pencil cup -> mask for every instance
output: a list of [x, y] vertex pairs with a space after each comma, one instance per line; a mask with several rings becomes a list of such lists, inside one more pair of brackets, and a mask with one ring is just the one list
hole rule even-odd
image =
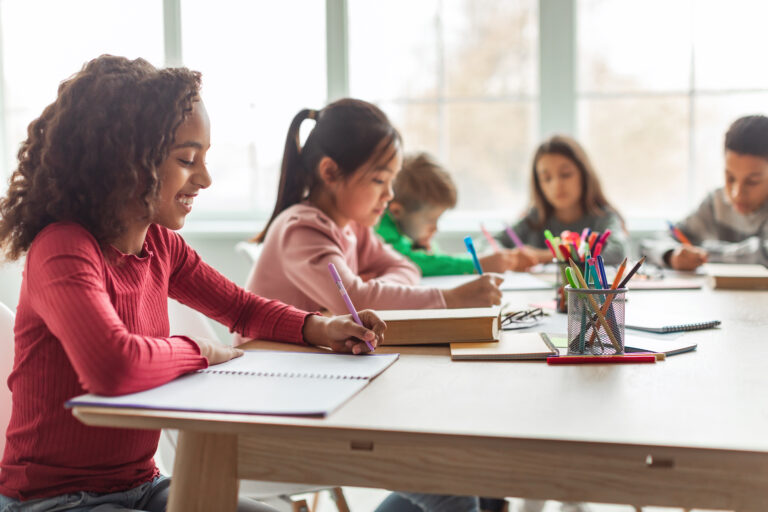
[[568, 309], [568, 355], [608, 355], [624, 353], [625, 325], [625, 300], [626, 288], [613, 290], [603, 289], [576, 289], [566, 286], [565, 291], [567, 295]]
[[564, 287], [567, 285], [567, 280], [565, 274], [565, 269], [569, 267], [567, 263], [555, 260], [557, 265], [556, 284], [555, 290], [556, 292], [555, 299], [557, 312], [564, 313], [568, 313], [568, 302]]

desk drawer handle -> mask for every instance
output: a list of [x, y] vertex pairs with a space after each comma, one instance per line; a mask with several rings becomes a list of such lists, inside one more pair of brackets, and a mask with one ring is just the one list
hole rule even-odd
[[663, 468], [670, 469], [675, 466], [674, 459], [670, 458], [654, 458], [651, 454], [647, 455], [645, 460], [646, 464], [649, 468]]
[[351, 441], [350, 446], [351, 450], [364, 451], [373, 451], [373, 442], [369, 441]]

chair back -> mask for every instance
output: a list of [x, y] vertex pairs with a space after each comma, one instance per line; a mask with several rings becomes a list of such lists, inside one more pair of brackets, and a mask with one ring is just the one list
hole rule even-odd
[[12, 400], [11, 392], [7, 384], [7, 380], [12, 370], [14, 362], [14, 329], [15, 315], [8, 307], [0, 302], [0, 458], [2, 455], [5, 444], [5, 433], [11, 416]]
[[235, 251], [243, 256], [247, 259], [250, 266], [253, 267], [258, 260], [262, 249], [262, 245], [252, 242], [242, 241], [235, 244]]

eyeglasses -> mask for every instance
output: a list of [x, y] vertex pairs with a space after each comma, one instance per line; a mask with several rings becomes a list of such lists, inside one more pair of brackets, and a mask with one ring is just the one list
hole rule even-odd
[[511, 312], [504, 315], [501, 320], [501, 326], [503, 330], [512, 330], [528, 328], [536, 325], [547, 315], [542, 308], [538, 307], [538, 308], [529, 309]]

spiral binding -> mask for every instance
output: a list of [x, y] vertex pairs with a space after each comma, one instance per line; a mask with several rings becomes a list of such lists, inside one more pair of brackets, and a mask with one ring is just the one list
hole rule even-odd
[[227, 370], [203, 369], [196, 372], [201, 373], [225, 375], [242, 375], [247, 376], [270, 377], [301, 378], [310, 378], [335, 380], [367, 380], [367, 377], [350, 375], [338, 375], [317, 373], [279, 372], [263, 372], [243, 371]]

